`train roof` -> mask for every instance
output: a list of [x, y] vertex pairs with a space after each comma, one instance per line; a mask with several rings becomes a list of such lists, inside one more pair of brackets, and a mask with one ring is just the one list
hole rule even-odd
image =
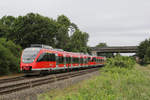
[[52, 47], [47, 45], [41, 44], [31, 44], [30, 48], [31, 47], [36, 47], [48, 49], [54, 49]]
[[[96, 57], [101, 57], [99, 56], [94, 56], [87, 54], [82, 53], [70, 52], [64, 51], [63, 49], [59, 49], [53, 48], [50, 46], [42, 44], [31, 44], [30, 48], [39, 48], [46, 51], [50, 51], [54, 53], [59, 53], [57, 54], [63, 55], [70, 56], [70, 55], [74, 57], [93, 57], [91, 58]], [[103, 58], [102, 56], [101, 58]]]

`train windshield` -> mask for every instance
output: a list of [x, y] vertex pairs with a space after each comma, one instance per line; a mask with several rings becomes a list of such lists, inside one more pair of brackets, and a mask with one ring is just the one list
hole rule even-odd
[[40, 48], [27, 48], [23, 51], [22, 56], [22, 61], [25, 63], [32, 63], [36, 57], [38, 53], [40, 50]]

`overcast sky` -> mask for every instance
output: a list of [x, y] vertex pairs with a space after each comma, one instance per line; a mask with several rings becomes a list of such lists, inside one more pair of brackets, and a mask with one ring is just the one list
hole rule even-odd
[[145, 39], [150, 37], [150, 0], [0, 0], [0, 17], [1, 17], [5, 15], [10, 15], [15, 16], [24, 15], [30, 12], [36, 13], [56, 19], [58, 15], [64, 14], [65, 15], [73, 22], [78, 25], [81, 30], [85, 32], [89, 33], [90, 37], [89, 40], [88, 45], [93, 46], [94, 46], [100, 42], [105, 42], [110, 46], [121, 46], [126, 45], [128, 46], [137, 45], [142, 41]]

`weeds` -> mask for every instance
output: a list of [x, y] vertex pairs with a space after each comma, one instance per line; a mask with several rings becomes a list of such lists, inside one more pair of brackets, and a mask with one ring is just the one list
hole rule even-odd
[[[150, 76], [149, 78], [150, 73], [145, 72], [145, 68], [143, 71], [141, 66], [141, 68], [134, 67], [135, 62], [134, 61], [132, 58], [126, 57], [116, 57], [113, 59], [109, 59], [107, 62], [106, 67], [103, 68], [101, 74], [98, 76], [90, 80], [86, 80], [86, 81], [76, 85], [75, 87], [74, 85], [76, 91], [72, 91], [74, 90], [71, 88], [69, 88], [69, 92], [67, 89], [62, 90], [60, 94], [56, 90], [54, 93], [55, 94], [54, 98], [52, 98], [50, 99], [49, 94], [53, 95], [53, 93], [48, 93], [47, 92], [46, 96], [40, 95], [46, 98], [44, 99], [47, 100], [90, 100], [149, 100], [150, 98], [150, 85], [149, 87], [150, 80]], [[65, 92], [63, 91], [67, 91], [67, 93]], [[150, 69], [146, 69], [149, 70], [150, 71]]]

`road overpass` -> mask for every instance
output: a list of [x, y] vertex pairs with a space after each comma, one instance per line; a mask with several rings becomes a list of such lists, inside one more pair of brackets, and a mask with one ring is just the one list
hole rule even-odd
[[99, 53], [136, 53], [137, 51], [137, 47], [139, 46], [111, 46], [107, 47], [91, 47], [91, 52], [93, 55], [97, 55]]

